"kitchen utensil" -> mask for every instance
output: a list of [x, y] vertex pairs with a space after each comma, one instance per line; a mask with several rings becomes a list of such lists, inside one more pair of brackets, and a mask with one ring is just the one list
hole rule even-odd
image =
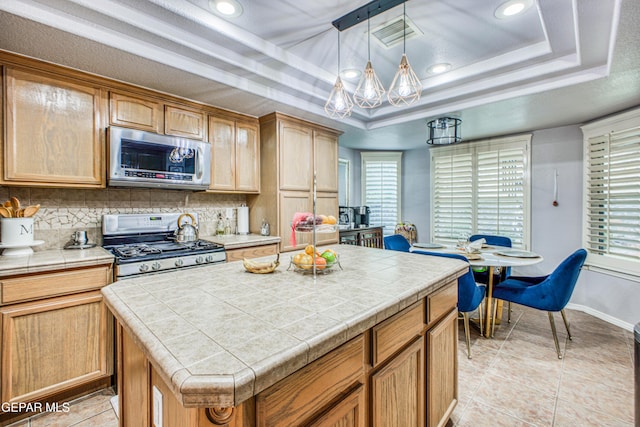
[[88, 240], [86, 231], [76, 231], [71, 235], [72, 237], [75, 245], [84, 245], [86, 244]]
[[[184, 213], [179, 216], [177, 221], [178, 227], [174, 234], [175, 242], [184, 243], [193, 242], [198, 240], [198, 231], [196, 221], [193, 215], [189, 213]], [[190, 224], [188, 223], [181, 224], [181, 220], [186, 217], [190, 218], [191, 222]]]
[[32, 205], [28, 206], [22, 210], [22, 216], [25, 217], [31, 217], [35, 215], [38, 211], [40, 208], [40, 204], [36, 204], [38, 205]]
[[16, 214], [20, 209], [20, 204], [19, 200], [15, 197], [12, 197], [10, 198], [11, 206]]
[[3, 205], [4, 206], [0, 206], [0, 216], [4, 217], [5, 218], [11, 218], [13, 217], [13, 213], [11, 208], [10, 207], [8, 208]]

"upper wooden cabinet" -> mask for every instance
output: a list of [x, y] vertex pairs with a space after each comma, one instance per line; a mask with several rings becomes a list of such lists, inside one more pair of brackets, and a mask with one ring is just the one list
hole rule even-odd
[[334, 133], [327, 132], [322, 130], [314, 130], [314, 162], [316, 174], [316, 181], [317, 191], [334, 192], [338, 192], [338, 136]]
[[286, 120], [281, 120], [278, 125], [279, 149], [279, 190], [312, 191], [313, 163], [313, 128], [307, 125]]
[[40, 186], [63, 187], [105, 187], [104, 158], [104, 119], [107, 108], [105, 91], [99, 87], [70, 79], [64, 79], [45, 73], [19, 68], [6, 67], [4, 76], [5, 136], [3, 147], [4, 151], [4, 169], [1, 183]]
[[164, 103], [151, 98], [111, 91], [109, 95], [110, 105], [110, 124], [162, 134], [186, 137], [191, 139], [204, 140], [206, 136], [206, 114], [202, 111]]
[[257, 121], [249, 118], [241, 119], [216, 115], [209, 117], [209, 141], [211, 145], [211, 179], [210, 190], [220, 192], [255, 193], [260, 192], [260, 162], [259, 125]]

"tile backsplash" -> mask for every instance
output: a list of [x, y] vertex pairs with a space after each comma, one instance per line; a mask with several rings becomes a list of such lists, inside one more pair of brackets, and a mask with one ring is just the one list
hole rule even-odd
[[199, 222], [200, 236], [214, 235], [219, 215], [225, 218], [229, 213], [231, 229], [235, 231], [236, 219], [236, 209], [231, 209], [242, 205], [246, 200], [245, 195], [225, 194], [216, 194], [175, 190], [112, 188], [96, 190], [35, 188], [25, 187], [0, 187], [0, 204], [11, 197], [18, 198], [22, 206], [41, 204], [40, 209], [34, 217], [34, 239], [45, 241], [41, 246], [34, 247], [34, 251], [40, 250], [62, 248], [71, 241], [71, 234], [76, 230], [87, 230], [90, 243], [102, 244], [102, 235], [101, 231], [102, 215], [107, 214], [166, 212], [183, 213], [181, 212], [197, 213]]

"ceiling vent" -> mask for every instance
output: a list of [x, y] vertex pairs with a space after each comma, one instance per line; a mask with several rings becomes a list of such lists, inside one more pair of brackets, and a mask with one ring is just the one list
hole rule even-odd
[[[379, 26], [371, 30], [371, 34], [376, 42], [386, 49], [388, 49], [403, 42], [405, 34], [404, 31], [405, 21], [402, 16], [400, 16]], [[407, 16], [406, 21], [406, 40], [422, 35], [423, 33]]]

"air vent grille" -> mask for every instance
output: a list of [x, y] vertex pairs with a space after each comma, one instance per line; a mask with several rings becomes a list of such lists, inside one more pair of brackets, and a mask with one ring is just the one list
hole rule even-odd
[[409, 39], [423, 34], [411, 20], [407, 17], [405, 22], [402, 15], [371, 30], [371, 34], [375, 40], [382, 46], [388, 49], [398, 44], [403, 42], [405, 26], [406, 24], [406, 39], [409, 40]]

